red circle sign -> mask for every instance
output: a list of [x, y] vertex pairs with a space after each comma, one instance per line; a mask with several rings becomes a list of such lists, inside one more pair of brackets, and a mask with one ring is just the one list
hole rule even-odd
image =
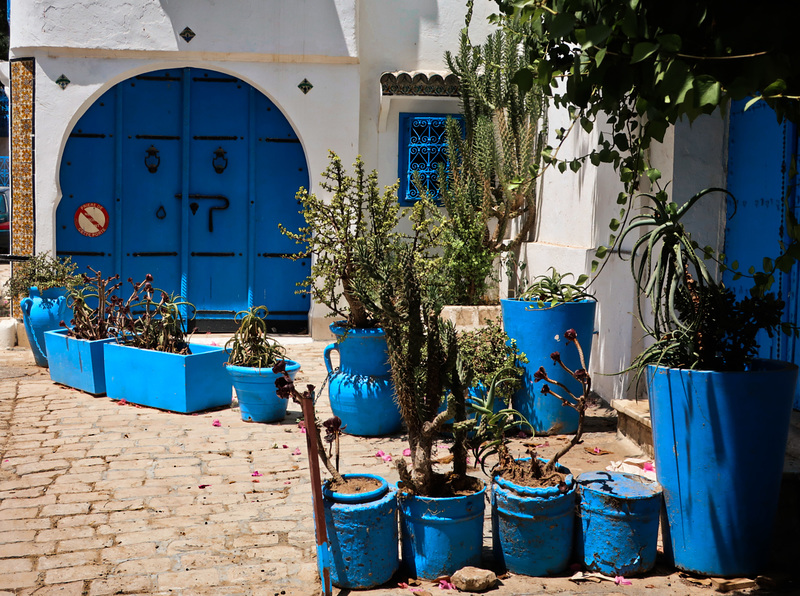
[[90, 237], [96, 237], [101, 235], [108, 229], [109, 221], [108, 211], [101, 205], [90, 201], [79, 206], [74, 215], [74, 223], [77, 230], [83, 235]]

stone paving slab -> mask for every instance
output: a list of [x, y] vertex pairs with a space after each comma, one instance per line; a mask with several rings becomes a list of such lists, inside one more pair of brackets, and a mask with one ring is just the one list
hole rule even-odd
[[[235, 406], [187, 416], [91, 396], [50, 382], [47, 370], [37, 368], [28, 349], [0, 351], [0, 595], [202, 594], [207, 595], [319, 595], [306, 437], [298, 427], [299, 406], [290, 403], [287, 418], [279, 424], [243, 423]], [[494, 595], [523, 595], [565, 593], [634, 594], [689, 594], [710, 592], [687, 583], [669, 570], [659, 570], [624, 587], [612, 583], [577, 585], [564, 578], [505, 577]], [[616, 439], [611, 409], [595, 405], [590, 414], [590, 429], [583, 446], [611, 452], [600, 456], [578, 447], [563, 460], [575, 473], [604, 468], [611, 461], [638, 454], [633, 444]], [[406, 447], [403, 434], [385, 438], [342, 438], [342, 471], [369, 471], [397, 481], [393, 464], [374, 455], [379, 449], [397, 459]], [[326, 373], [321, 356], [325, 343], [296, 338], [287, 340], [289, 356], [303, 364], [298, 381], [321, 386]], [[396, 587], [361, 592], [369, 596], [409, 595], [411, 591]], [[537, 439], [544, 457], [559, 447], [564, 438]], [[326, 394], [317, 401], [321, 419], [331, 414]], [[483, 550], [488, 556], [491, 544], [487, 509]], [[219, 335], [198, 338], [205, 343], [225, 343]], [[422, 586], [435, 594], [451, 594], [423, 581]], [[25, 371], [20, 377], [2, 371]], [[338, 596], [350, 593], [335, 589]]]

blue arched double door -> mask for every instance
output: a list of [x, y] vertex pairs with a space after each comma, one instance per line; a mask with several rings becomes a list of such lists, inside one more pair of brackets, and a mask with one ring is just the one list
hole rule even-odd
[[308, 260], [292, 261], [284, 257], [298, 247], [279, 232], [278, 222], [296, 230], [303, 222], [294, 193], [309, 184], [305, 157], [300, 141], [282, 112], [265, 96], [241, 79], [214, 71], [185, 68], [151, 72], [130, 78], [110, 89], [91, 106], [71, 132], [61, 161], [61, 200], [56, 211], [56, 253], [71, 256], [83, 272], [88, 264], [102, 272], [140, 281], [150, 272], [157, 287], [182, 295], [196, 307], [196, 324], [199, 329], [220, 330], [230, 328], [236, 312], [254, 305], [267, 305], [274, 329], [301, 330], [307, 325], [309, 296], [295, 293], [296, 283], [309, 274]]

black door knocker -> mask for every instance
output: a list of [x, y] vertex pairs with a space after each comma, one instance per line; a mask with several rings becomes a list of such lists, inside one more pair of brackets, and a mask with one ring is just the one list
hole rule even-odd
[[160, 157], [158, 149], [151, 145], [146, 151], [146, 155], [144, 159], [144, 162], [147, 168], [150, 173], [156, 173], [158, 168], [160, 164]]
[[216, 173], [221, 174], [226, 168], [228, 164], [228, 161], [226, 157], [226, 152], [221, 146], [213, 152], [215, 157], [212, 160], [212, 165]]
[[156, 215], [157, 219], [162, 220], [166, 218], [167, 214], [165, 209], [163, 205], [161, 205], [156, 212]]

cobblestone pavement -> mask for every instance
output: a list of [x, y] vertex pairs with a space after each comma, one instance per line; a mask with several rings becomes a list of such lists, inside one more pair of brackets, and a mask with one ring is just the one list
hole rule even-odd
[[[305, 435], [298, 428], [299, 407], [292, 403], [282, 424], [243, 423], [236, 407], [192, 415], [176, 414], [95, 397], [51, 383], [46, 370], [35, 367], [30, 351], [18, 348], [0, 353], [0, 595], [206, 594], [211, 595], [319, 595]], [[523, 595], [559, 593], [670, 594], [710, 593], [667, 571], [657, 571], [627, 587], [610, 583], [577, 585], [564, 578], [505, 577], [495, 595]], [[616, 439], [608, 409], [592, 407], [589, 434], [563, 461], [575, 472], [604, 468], [609, 461], [636, 454], [631, 444]], [[405, 446], [403, 435], [377, 439], [344, 437], [341, 465], [348, 472], [369, 471], [397, 481], [393, 465], [374, 455], [379, 450], [399, 458]], [[325, 343], [291, 337], [288, 354], [303, 364], [300, 380], [320, 386], [326, 373], [320, 356]], [[386, 588], [362, 592], [374, 596], [411, 594], [395, 585], [406, 578], [401, 574]], [[542, 451], [545, 456], [566, 439], [550, 438]], [[330, 412], [326, 394], [318, 403], [322, 417]], [[421, 586], [435, 594], [448, 594], [428, 582]], [[487, 523], [483, 550], [488, 554], [490, 543]], [[590, 452], [594, 447], [611, 452], [600, 456]], [[225, 340], [206, 336], [204, 342]], [[340, 596], [350, 592], [333, 589]]]

